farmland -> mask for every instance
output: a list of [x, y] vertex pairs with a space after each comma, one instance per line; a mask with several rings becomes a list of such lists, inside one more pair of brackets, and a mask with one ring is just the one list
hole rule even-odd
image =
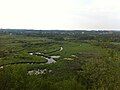
[[109, 32], [107, 31], [53, 31], [44, 30], [46, 31], [32, 30], [1, 30], [0, 33], [0, 90], [119, 90], [120, 86], [120, 45], [119, 46], [120, 40], [120, 32], [118, 31]]

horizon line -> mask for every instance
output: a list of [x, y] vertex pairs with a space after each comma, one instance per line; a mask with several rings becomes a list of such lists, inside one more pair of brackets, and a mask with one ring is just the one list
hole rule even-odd
[[58, 31], [62, 30], [60, 31], [120, 31], [120, 29], [33, 29], [27, 28], [29, 29], [25, 28], [0, 28], [0, 30], [4, 29], [2, 30], [8, 30], [6, 29], [11, 30], [48, 30], [53, 31], [51, 30], [55, 31], [58, 30]]

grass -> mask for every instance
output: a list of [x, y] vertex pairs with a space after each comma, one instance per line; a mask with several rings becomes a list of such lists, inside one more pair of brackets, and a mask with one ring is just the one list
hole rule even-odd
[[[120, 70], [119, 65], [120, 67], [120, 52], [113, 52], [114, 50], [106, 48], [102, 48], [101, 46], [95, 46], [88, 43], [83, 43], [79, 41], [56, 41], [45, 38], [39, 37], [16, 36], [12, 36], [4, 35], [5, 36], [0, 36], [0, 65], [9, 63], [20, 62], [26, 62], [30, 61], [39, 62], [46, 62], [46, 60], [39, 56], [31, 55], [30, 56], [28, 52], [42, 52], [47, 54], [48, 55], [57, 55], [61, 56], [60, 59], [55, 59], [58, 61], [54, 64], [44, 64], [46, 65], [40, 64], [17, 64], [4, 66], [3, 68], [0, 68], [0, 89], [3, 90], [33, 90], [119, 90], [120, 86], [120, 75], [119, 77]], [[40, 75], [27, 75], [28, 70], [35, 70], [37, 69], [42, 69], [53, 70], [51, 71], [53, 72]], [[63, 58], [73, 58], [73, 60], [66, 60]], [[64, 47], [62, 51], [58, 51], [60, 47]], [[76, 57], [72, 57], [72, 55], [78, 56]], [[51, 52], [55, 50], [57, 52]]]
[[98, 46], [93, 46], [89, 44], [85, 43], [77, 42], [64, 42], [62, 46], [63, 48], [64, 49], [60, 52], [57, 52], [53, 54], [57, 54], [64, 58], [69, 57], [72, 55], [76, 55], [82, 52], [95, 53], [102, 54], [100, 55], [105, 55], [107, 53], [106, 50]]

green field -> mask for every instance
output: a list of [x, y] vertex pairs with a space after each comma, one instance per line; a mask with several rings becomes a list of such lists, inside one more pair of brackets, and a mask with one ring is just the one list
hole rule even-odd
[[[119, 90], [120, 86], [120, 51], [115, 50], [117, 49], [105, 48], [104, 46], [93, 44], [86, 42], [82, 42], [79, 40], [57, 40], [53, 38], [29, 36], [21, 35], [0, 35], [0, 90]], [[41, 54], [37, 55], [36, 54], [30, 55], [30, 53], [42, 53], [46, 56], [48, 57], [53, 56], [60, 56], [60, 58], [55, 58], [56, 63], [46, 64], [47, 61]], [[27, 73], [31, 71], [31, 74]], [[42, 70], [44, 71], [42, 74]], [[105, 43], [106, 45], [106, 42], [102, 42]], [[109, 42], [112, 43], [114, 42]]]

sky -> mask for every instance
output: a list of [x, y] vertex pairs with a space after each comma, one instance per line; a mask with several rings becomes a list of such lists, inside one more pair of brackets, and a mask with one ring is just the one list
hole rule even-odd
[[51, 29], [58, 30], [79, 30], [83, 29], [90, 30], [98, 29], [103, 30], [111, 30], [115, 29], [116, 30], [120, 30], [120, 0], [0, 0], [0, 28], [5, 28], [24, 29], [46, 29], [53, 30]]

